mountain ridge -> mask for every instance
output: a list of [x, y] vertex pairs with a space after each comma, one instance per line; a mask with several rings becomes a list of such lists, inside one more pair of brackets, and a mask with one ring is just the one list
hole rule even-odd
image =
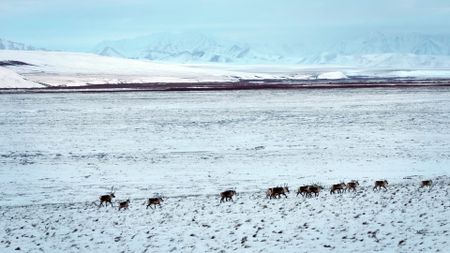
[[396, 67], [450, 67], [450, 36], [444, 35], [430, 35], [413, 33], [399, 34], [390, 34], [377, 32], [354, 39], [342, 39], [337, 42], [331, 41], [329, 45], [316, 48], [309, 46], [302, 42], [293, 42], [289, 44], [270, 44], [241, 42], [198, 33], [162, 33], [130, 39], [103, 42], [95, 46], [94, 53], [106, 56], [118, 56], [126, 58], [141, 59], [155, 61], [185, 63], [212, 63], [263, 64], [271, 63], [282, 64], [331, 64], [344, 65]]
[[0, 39], [0, 50], [22, 50], [27, 51], [44, 50], [44, 51], [47, 49], [35, 47], [21, 42], [17, 42], [1, 38]]

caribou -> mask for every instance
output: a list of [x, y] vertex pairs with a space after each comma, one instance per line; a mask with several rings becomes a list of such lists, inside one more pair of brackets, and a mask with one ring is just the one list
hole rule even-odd
[[269, 188], [266, 192], [266, 197], [267, 195], [270, 199], [274, 198], [281, 197], [281, 195], [283, 195], [287, 198], [286, 192], [287, 193], [289, 193], [290, 192], [288, 187], [289, 186], [285, 185], [282, 187], [277, 187]]
[[379, 181], [375, 181], [373, 189], [375, 192], [375, 189], [381, 190], [381, 188], [385, 188], [383, 189], [387, 190], [388, 181], [386, 180], [377, 180]]
[[152, 205], [156, 207], [158, 204], [161, 209], [161, 202], [163, 202], [164, 201], [162, 197], [156, 197], [154, 198], [149, 198], [145, 203], [144, 201], [144, 205], [147, 204], [146, 208], [147, 210], [149, 206], [151, 208], [153, 209]]
[[305, 186], [300, 186], [297, 191], [297, 195], [296, 196], [300, 195], [299, 194], [305, 197], [309, 195], [310, 193], [310, 185], [303, 185]]
[[332, 185], [331, 189], [330, 190], [330, 194], [341, 193], [343, 191], [345, 191], [346, 184], [342, 182], [342, 183]]
[[349, 182], [346, 185], [346, 190], [348, 191], [353, 190], [351, 191], [356, 191], [356, 189], [359, 185], [359, 182], [355, 180], [353, 180]]
[[227, 190], [225, 191], [220, 193], [220, 198], [221, 196], [220, 203], [222, 203], [226, 201], [231, 201], [229, 200], [233, 201], [233, 196], [237, 195], [236, 191], [234, 190]]
[[314, 196], [317, 197], [318, 197], [320, 192], [323, 188], [322, 186], [316, 185], [311, 185], [310, 187], [309, 185], [309, 190], [308, 194], [311, 198], [313, 193], [314, 193]]
[[127, 210], [129, 206], [130, 201], [128, 198], [127, 200], [119, 203], [119, 210], [118, 208], [119, 212], [121, 209]]
[[315, 184], [313, 185], [308, 185], [300, 186], [297, 191], [297, 197], [299, 194], [305, 197], [310, 197], [314, 196], [312, 195], [313, 193], [315, 197], [319, 196], [320, 191], [324, 188], [323, 187]]
[[[330, 194], [341, 193], [344, 191], [351, 191], [355, 192], [359, 186], [359, 182], [357, 180], [353, 180], [347, 183], [342, 182], [331, 186]], [[324, 189], [321, 185], [313, 184], [311, 185], [304, 185], [299, 187], [297, 191], [297, 197], [300, 193], [303, 197], [308, 197], [319, 196], [320, 191]], [[281, 198], [282, 194], [287, 199], [287, 193], [290, 193], [288, 185], [284, 183], [284, 186], [280, 186], [268, 188], [266, 192], [266, 198]], [[110, 207], [114, 207], [112, 201], [115, 196], [114, 186], [112, 185], [111, 190], [108, 194], [99, 196], [100, 204], [97, 205], [96, 202], [92, 202], [99, 208], [103, 206], [107, 207], [109, 203]], [[230, 201], [234, 201], [233, 197], [238, 195], [235, 190], [227, 190], [220, 193], [220, 203]], [[146, 209], [158, 206], [161, 208], [161, 202], [164, 202], [163, 198], [158, 195], [160, 197], [148, 198], [143, 205], [147, 204]], [[379, 180], [374, 182], [373, 191], [383, 189], [387, 192], [388, 180]], [[130, 199], [119, 203], [118, 210], [129, 210]], [[419, 189], [427, 187], [433, 188], [433, 180], [422, 180]]]
[[[105, 195], [101, 195], [99, 198], [100, 200], [100, 204], [98, 206], [99, 208], [103, 206], [103, 203], [105, 203], [105, 207], [107, 207], [108, 203], [113, 207], [112, 200], [115, 196], [114, 185], [111, 189], [110, 193]], [[95, 202], [94, 203], [95, 205]]]
[[421, 185], [420, 188], [428, 187], [431, 188], [433, 184], [432, 180], [423, 180], [425, 181], [421, 181]]

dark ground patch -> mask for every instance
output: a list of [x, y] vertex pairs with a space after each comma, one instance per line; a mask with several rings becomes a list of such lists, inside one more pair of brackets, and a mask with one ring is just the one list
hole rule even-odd
[[12, 60], [7, 60], [5, 61], [0, 61], [0, 66], [31, 66], [33, 65], [25, 62]]

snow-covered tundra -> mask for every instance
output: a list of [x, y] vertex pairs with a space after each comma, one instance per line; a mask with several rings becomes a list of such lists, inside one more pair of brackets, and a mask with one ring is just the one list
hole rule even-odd
[[450, 214], [449, 192], [450, 178], [446, 177], [432, 178], [436, 185], [431, 189], [419, 189], [418, 177], [412, 177], [389, 186], [387, 191], [372, 191], [372, 182], [364, 180], [358, 191], [332, 195], [323, 192], [319, 197], [307, 198], [297, 197], [292, 193], [286, 198], [268, 200], [263, 191], [240, 193], [234, 202], [219, 203], [218, 195], [175, 196], [166, 199], [161, 208], [147, 209], [142, 205], [145, 199], [133, 199], [129, 210], [119, 211], [115, 208], [107, 207], [98, 208], [90, 203], [82, 202], [25, 205], [0, 207], [2, 231], [0, 231], [2, 252], [14, 252], [17, 248], [27, 252], [185, 252], [328, 252], [447, 252], [449, 246], [450, 230], [449, 218]]
[[[326, 252], [332, 250], [339, 252], [384, 251], [414, 252], [447, 251], [450, 231], [449, 223], [450, 105], [450, 90], [444, 87], [403, 89], [267, 90], [212, 92], [186, 92], [55, 94], [1, 94], [0, 102], [0, 251], [53, 252], [207, 252], [211, 251], [278, 252]], [[318, 182], [326, 189], [316, 198], [295, 197], [295, 187]], [[330, 184], [359, 179], [360, 186], [356, 192], [329, 195]], [[291, 190], [287, 198], [269, 199], [265, 197], [266, 188], [288, 184]], [[91, 203], [110, 190], [115, 185], [115, 207], [99, 208]], [[147, 209], [143, 202], [158, 193], [165, 197], [161, 208]], [[219, 192], [232, 188], [239, 193], [234, 202], [220, 203]], [[389, 180], [388, 190], [372, 191], [374, 180]], [[420, 182], [426, 179], [434, 180], [434, 188], [419, 190]], [[129, 210], [117, 211], [117, 202], [131, 200]]]

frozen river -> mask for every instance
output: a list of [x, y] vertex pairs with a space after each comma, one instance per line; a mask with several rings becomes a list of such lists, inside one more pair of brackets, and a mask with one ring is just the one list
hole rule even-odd
[[10, 205], [18, 204], [64, 202], [94, 200], [114, 184], [122, 196], [144, 197], [156, 192], [171, 196], [218, 192], [224, 188], [235, 187], [240, 191], [256, 191], [272, 185], [287, 183], [296, 187], [302, 183], [319, 182], [328, 183], [342, 180], [387, 178], [394, 181], [409, 176], [430, 177], [450, 174], [450, 88], [415, 88], [401, 89], [380, 88], [372, 89], [276, 90], [185, 92], [74, 93], [68, 94], [0, 94], [0, 203]]

